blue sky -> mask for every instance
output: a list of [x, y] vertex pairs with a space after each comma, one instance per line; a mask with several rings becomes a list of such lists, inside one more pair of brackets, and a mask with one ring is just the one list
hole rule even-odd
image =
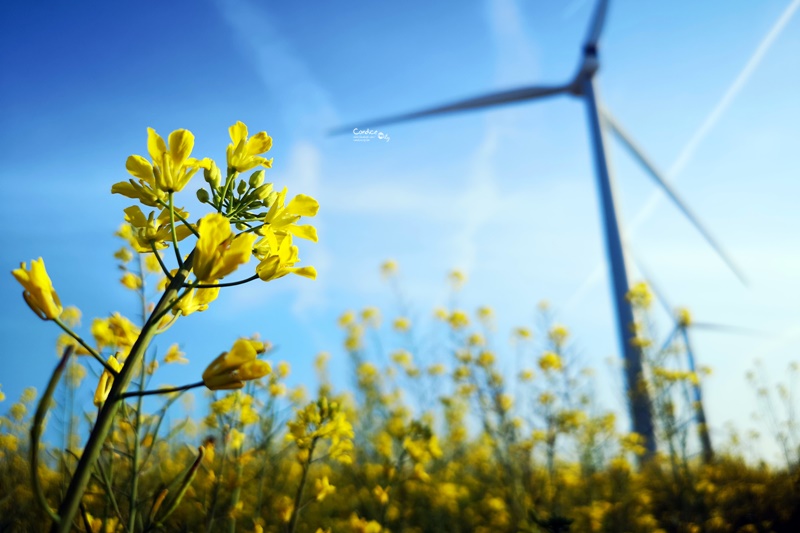
[[[319, 244], [301, 243], [301, 258], [318, 268], [319, 280], [288, 279], [226, 291], [210, 311], [179, 323], [163, 342], [181, 341], [193, 365], [164, 373], [163, 382], [178, 383], [197, 374], [238, 336], [257, 332], [281, 346], [278, 356], [292, 362], [294, 383], [308, 381], [313, 355], [324, 349], [344, 364], [335, 318], [345, 309], [375, 304], [392, 310], [391, 291], [381, 282], [377, 266], [388, 257], [401, 263], [403, 285], [420, 317], [448, 299], [444, 275], [454, 267], [470, 275], [459, 304], [470, 311], [485, 303], [497, 309], [499, 333], [534, 321], [536, 302], [546, 298], [573, 333], [578, 351], [604, 378], [608, 406], [616, 405], [613, 378], [603, 361], [617, 352], [583, 104], [568, 97], [383, 128], [391, 142], [354, 142], [352, 136], [329, 137], [324, 133], [334, 126], [520, 85], [563, 82], [573, 74], [593, 1], [545, 1], [284, 3], [249, 0], [156, 2], [17, 2], [0, 7], [0, 177], [7, 203], [0, 216], [3, 270], [42, 255], [63, 302], [83, 309], [86, 334], [92, 317], [135, 310], [135, 300], [119, 284], [111, 255], [118, 245], [112, 236], [129, 201], [109, 194], [111, 183], [125, 179], [124, 158], [144, 151], [148, 125], [164, 135], [181, 127], [196, 133], [195, 154], [223, 160], [228, 126], [239, 119], [273, 136], [275, 164], [267, 179], [319, 199]], [[603, 63], [599, 78], [602, 99], [656, 162], [748, 275], [751, 285], [743, 288], [677, 210], [660, 198], [653, 184], [616, 144], [611, 151], [621, 215], [630, 244], [674, 305], [687, 305], [699, 320], [752, 327], [768, 334], [764, 338], [695, 333], [697, 357], [716, 371], [706, 386], [709, 417], [716, 432], [729, 420], [745, 427], [757, 405], [743, 375], [760, 356], [774, 381], [800, 353], [800, 154], [800, 105], [794, 88], [800, 86], [798, 0], [667, 2], [613, 1], [601, 50]], [[10, 399], [30, 384], [42, 389], [54, 363], [55, 328], [36, 319], [21, 300], [19, 287], [10, 275], [0, 278], [0, 385]], [[663, 334], [670, 324], [660, 315]]]

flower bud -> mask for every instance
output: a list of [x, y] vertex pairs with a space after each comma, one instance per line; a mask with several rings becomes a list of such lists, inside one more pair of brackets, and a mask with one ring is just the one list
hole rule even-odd
[[240, 195], [244, 194], [247, 188], [247, 184], [243, 181], [240, 181], [237, 187], [237, 193]]
[[255, 171], [249, 178], [249, 183], [250, 187], [255, 188], [259, 187], [263, 184], [264, 180], [265, 171], [263, 169]]
[[268, 198], [273, 192], [273, 183], [266, 183], [268, 184], [260, 185], [255, 191], [255, 197], [262, 201]]
[[196, 193], [197, 199], [202, 203], [206, 203], [208, 202], [210, 197], [208, 192], [204, 189], [198, 189]]
[[209, 169], [204, 169], [204, 178], [214, 189], [218, 189], [221, 183], [221, 174], [219, 168], [213, 163]]

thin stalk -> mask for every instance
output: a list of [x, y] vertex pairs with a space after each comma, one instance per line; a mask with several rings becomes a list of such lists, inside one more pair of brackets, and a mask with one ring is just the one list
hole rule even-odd
[[234, 286], [244, 284], [259, 279], [259, 276], [257, 274], [248, 278], [234, 282], [230, 282], [215, 284], [199, 284], [195, 283], [189, 284], [184, 284], [184, 287], [188, 287], [201, 289], [210, 288], [217, 288]]
[[[128, 531], [132, 533], [135, 529], [138, 493], [140, 457], [140, 432], [142, 417], [142, 408], [143, 398], [139, 395], [135, 415], [135, 424], [132, 428], [134, 437], [131, 470], [131, 488], [129, 498], [129, 516]], [[139, 289], [141, 308], [141, 317], [143, 328], [146, 323], [147, 309], [145, 274], [142, 256], [138, 255], [139, 275], [142, 283]], [[173, 209], [173, 196], [170, 192], [169, 199], [172, 227], [173, 243], [181, 266], [180, 256], [175, 239]], [[140, 364], [141, 365], [139, 385], [139, 391], [143, 390], [145, 386], [146, 372], [145, 357], [143, 357]]]
[[[134, 532], [137, 511], [138, 484], [139, 478], [138, 472], [139, 468], [139, 459], [140, 445], [139, 438], [143, 398], [140, 394], [138, 398], [135, 416], [135, 424], [132, 429], [134, 438], [131, 471], [131, 488], [129, 498], [129, 521], [128, 530]], [[139, 387], [141, 392], [145, 385], [146, 371], [145, 359], [142, 359], [140, 366], [141, 366]]]
[[163, 261], [155, 245], [155, 241], [150, 241], [150, 245], [152, 252], [155, 256], [164, 274], [171, 283], [172, 277], [169, 270]]
[[220, 486], [223, 478], [227, 461], [227, 433], [225, 429], [223, 429], [222, 441], [223, 443], [222, 449], [220, 471], [218, 476], [217, 474], [212, 497], [212, 502], [207, 524], [207, 533], [212, 531], [213, 524], [216, 518], [216, 509], [219, 497]]
[[[194, 287], [193, 285], [187, 285], [182, 282], [180, 285], [175, 287], [175, 291], [176, 291], [185, 286], [187, 288], [181, 294], [174, 297], [171, 301], [167, 302], [163, 308], [158, 313], [155, 309], [150, 318], [150, 323], [152, 323], [154, 327], [158, 326], [162, 318], [172, 311], [172, 307], [178, 302], [188, 295]], [[159, 333], [162, 329], [158, 329], [153, 332], [153, 336]], [[169, 284], [171, 287], [173, 282]], [[182, 281], [185, 281], [184, 277]]]
[[289, 533], [294, 533], [299, 519], [300, 509], [300, 502], [301, 502], [308, 474], [313, 457], [313, 452], [317, 441], [317, 437], [314, 437], [311, 442], [307, 461], [303, 465], [302, 477], [295, 496], [293, 509], [288, 528]]
[[[243, 470], [244, 463], [241, 459], [241, 450], [237, 450], [234, 454], [234, 458], [237, 462], [236, 475], [236, 484], [231, 496], [231, 509], [235, 509], [241, 494]], [[231, 514], [229, 525], [229, 533], [235, 533], [236, 529], [236, 514]]]
[[[195, 237], [199, 237], [199, 233], [195, 229], [190, 222], [187, 221], [183, 216], [176, 212], [174, 215], [190, 229], [195, 236]], [[156, 200], [163, 208], [168, 208], [168, 204], [163, 202], [162, 200]]]
[[[106, 487], [108, 498], [119, 520], [120, 524], [124, 524], [124, 520], [113, 492], [113, 488], [110, 477], [103, 467], [102, 462], [98, 462], [98, 466], [97, 471], [100, 473], [99, 478]], [[130, 529], [126, 529], [126, 531], [130, 531]]]
[[178, 266], [181, 267], [183, 263], [178, 245], [175, 225], [174, 192], [169, 192], [170, 230], [173, 247], [175, 253]]
[[228, 174], [224, 188], [222, 194], [220, 198], [220, 203], [217, 211], [221, 213], [229, 192], [230, 192], [230, 185], [234, 182], [237, 175], [238, 174], [235, 170], [229, 169]]
[[206, 384], [202, 381], [178, 387], [174, 387], [145, 391], [131, 391], [120, 395], [117, 399], [121, 400], [132, 397], [139, 397], [160, 394], [164, 394], [183, 391], [203, 386]]
[[[73, 346], [68, 346], [53, 373], [44, 394], [39, 401], [31, 429], [30, 458], [31, 475], [34, 492], [40, 505], [56, 525], [62, 522], [62, 518], [50, 507], [40, 483], [38, 470], [39, 462], [39, 445], [44, 419], [59, 380], [74, 350]], [[67, 523], [71, 523], [71, 518]]]
[[[94, 466], [98, 459], [103, 446], [110, 431], [121, 402], [105, 402], [99, 413], [94, 427], [58, 513], [62, 519], [60, 523], [54, 524], [52, 532], [67, 533], [78, 510], [82, 496], [86, 489]], [[189, 273], [193, 260], [194, 252], [192, 252], [169, 285], [156, 306], [131, 350], [128, 359], [119, 374], [115, 377], [109, 396], [113, 398], [120, 396], [128, 387], [133, 377], [137, 364], [142, 363], [145, 352], [154, 335], [157, 324], [153, 319], [169, 310], [174, 303], [176, 295]]]
[[154, 526], [155, 530], [161, 528], [164, 521], [176, 510], [192, 481], [200, 465], [204, 455], [204, 447], [198, 447], [198, 456], [184, 476], [184, 477], [175, 497], [171, 500], [158, 521]]
[[102, 357], [95, 349], [88, 345], [85, 341], [58, 318], [54, 318], [53, 320], [58, 326], [75, 340], [83, 347], [108, 371], [113, 375], [116, 376], [116, 372]]

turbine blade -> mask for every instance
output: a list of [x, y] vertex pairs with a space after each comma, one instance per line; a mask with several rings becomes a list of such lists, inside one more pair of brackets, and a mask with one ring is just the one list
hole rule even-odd
[[556, 86], [536, 86], [510, 90], [472, 98], [423, 110], [361, 122], [360, 124], [336, 128], [330, 131], [329, 135], [336, 135], [349, 132], [354, 128], [369, 126], [381, 126], [449, 113], [484, 108], [498, 105], [507, 104], [551, 96], [568, 92], [571, 88], [572, 84]]
[[601, 114], [605, 122], [638, 162], [645, 168], [648, 173], [657, 183], [672, 201], [683, 213], [701, 234], [704, 238], [737, 277], [743, 285], [748, 286], [747, 279], [741, 270], [729, 255], [704, 226], [699, 219], [683, 200], [655, 166], [607, 110], [603, 110]]
[[729, 333], [753, 336], [761, 336], [759, 337], [767, 336], [767, 334], [761, 331], [750, 328], [705, 322], [692, 322], [689, 327], [699, 329]]
[[585, 48], [596, 48], [600, 39], [607, 15], [608, 7], [608, 0], [599, 0], [592, 19], [585, 43]]

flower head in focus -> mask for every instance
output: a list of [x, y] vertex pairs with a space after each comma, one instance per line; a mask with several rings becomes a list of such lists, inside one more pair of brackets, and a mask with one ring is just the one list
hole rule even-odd
[[233, 169], [238, 172], [244, 172], [260, 166], [267, 168], [271, 168], [272, 164], [272, 159], [267, 159], [261, 155], [270, 150], [272, 145], [272, 138], [264, 131], [257, 133], [248, 139], [248, 130], [245, 124], [240, 121], [229, 127], [229, 132], [232, 143], [227, 147], [227, 162], [228, 168]]
[[253, 249], [253, 245], [257, 237], [251, 233], [244, 233], [234, 237], [229, 220], [220, 213], [210, 213], [202, 218], [198, 226], [199, 237], [196, 248], [193, 271], [200, 282], [213, 282], [222, 278], [235, 271], [240, 264], [246, 263], [249, 259]]
[[[167, 243], [171, 238], [170, 214], [168, 209], [164, 209], [156, 216], [152, 211], [146, 218], [139, 206], [132, 206], [124, 209], [125, 219], [131, 229], [131, 237], [129, 241], [132, 247], [139, 253], [151, 253], [154, 246], [157, 249], [163, 249], [168, 247]], [[180, 224], [175, 227], [176, 238], [179, 242], [192, 234], [192, 230], [187, 226]], [[175, 213], [185, 218], [188, 217], [188, 213], [179, 209], [174, 209]]]
[[149, 206], [154, 207], [165, 201], [167, 193], [181, 191], [197, 171], [202, 168], [207, 169], [211, 167], [212, 161], [207, 158], [200, 160], [190, 157], [194, 142], [194, 135], [187, 130], [182, 129], [174, 131], [168, 136], [168, 143], [152, 128], [148, 128], [148, 150], [152, 163], [142, 156], [132, 155], [126, 160], [126, 170], [139, 181], [118, 182], [112, 186], [112, 192], [136, 199]]

